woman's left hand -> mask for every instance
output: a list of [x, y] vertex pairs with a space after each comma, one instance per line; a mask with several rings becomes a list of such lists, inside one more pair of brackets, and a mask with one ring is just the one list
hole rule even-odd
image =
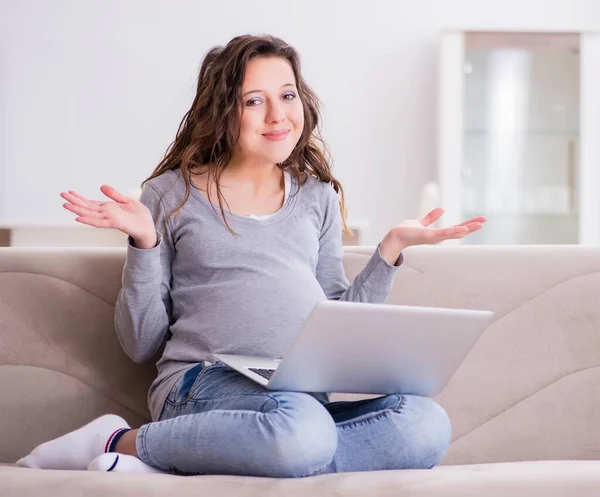
[[444, 212], [442, 208], [436, 208], [419, 220], [410, 220], [404, 221], [393, 227], [384, 238], [379, 247], [382, 257], [389, 263], [393, 265], [397, 260], [403, 250], [411, 245], [436, 244], [451, 239], [459, 239], [481, 229], [486, 220], [484, 217], [478, 217], [467, 220], [457, 225], [446, 228], [434, 228], [429, 226], [441, 217]]

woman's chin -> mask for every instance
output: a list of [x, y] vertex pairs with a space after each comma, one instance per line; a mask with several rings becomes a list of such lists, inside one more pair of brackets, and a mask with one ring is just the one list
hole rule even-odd
[[264, 157], [264, 161], [269, 163], [278, 164], [285, 162], [290, 156], [291, 154], [291, 150], [290, 153], [284, 154], [269, 154], [262, 157]]

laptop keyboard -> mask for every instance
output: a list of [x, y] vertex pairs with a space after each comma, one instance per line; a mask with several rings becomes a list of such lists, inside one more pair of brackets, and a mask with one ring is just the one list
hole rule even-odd
[[275, 371], [275, 369], [271, 369], [251, 368], [247, 368], [251, 371], [269, 380]]

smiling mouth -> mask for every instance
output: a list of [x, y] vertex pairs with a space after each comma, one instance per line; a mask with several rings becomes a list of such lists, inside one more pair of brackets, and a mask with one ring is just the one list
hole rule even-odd
[[274, 141], [280, 141], [286, 139], [290, 132], [290, 130], [281, 130], [279, 131], [275, 131], [263, 134], [264, 137], [269, 140]]

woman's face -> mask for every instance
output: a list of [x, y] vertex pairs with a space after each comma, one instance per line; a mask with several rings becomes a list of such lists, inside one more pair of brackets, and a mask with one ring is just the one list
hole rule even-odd
[[291, 65], [286, 59], [278, 57], [259, 57], [253, 59], [247, 64], [245, 76], [241, 91], [241, 118], [240, 135], [234, 151], [234, 156], [238, 160], [255, 164], [274, 164], [283, 162], [288, 158], [302, 135], [304, 124], [303, 106], [295, 83], [296, 79]]

